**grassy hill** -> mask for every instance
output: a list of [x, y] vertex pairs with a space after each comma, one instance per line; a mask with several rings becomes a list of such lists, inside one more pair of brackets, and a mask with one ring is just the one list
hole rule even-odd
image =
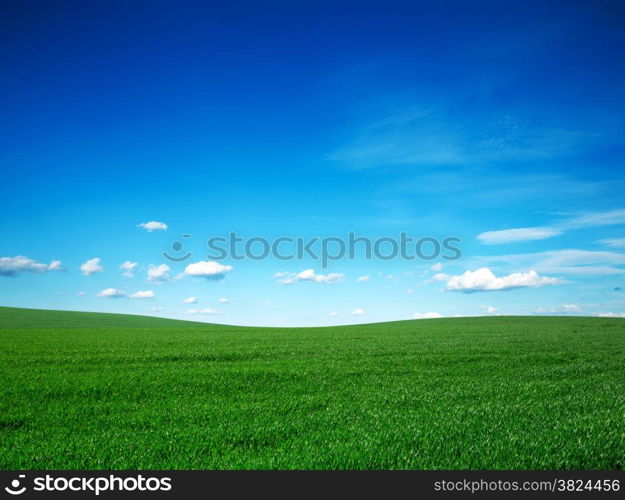
[[622, 469], [625, 462], [625, 319], [554, 317], [498, 317], [425, 320], [326, 328], [240, 328], [135, 316], [0, 308], [0, 469], [149, 469], [246, 468], [351, 469], [355, 468], [526, 469]]
[[48, 329], [53, 328], [109, 328], [113, 327], [134, 328], [186, 327], [190, 325], [206, 325], [202, 323], [145, 316], [120, 314], [31, 309], [4, 307], [0, 307], [0, 330], [5, 329], [42, 328]]

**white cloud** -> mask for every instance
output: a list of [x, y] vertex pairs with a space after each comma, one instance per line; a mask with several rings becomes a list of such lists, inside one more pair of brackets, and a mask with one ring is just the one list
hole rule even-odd
[[499, 309], [493, 306], [488, 305], [481, 306], [481, 308], [485, 310], [487, 313], [488, 314], [497, 314], [499, 311]]
[[222, 304], [229, 304], [230, 302], [231, 301], [227, 298], [223, 297], [218, 299], [218, 302]]
[[333, 284], [344, 280], [345, 275], [341, 273], [330, 273], [326, 275], [318, 274], [312, 269], [308, 269], [297, 273], [283, 273], [285, 272], [275, 273], [273, 276], [278, 279], [278, 283], [285, 285], [290, 285], [296, 282], [306, 282], [304, 281], [319, 283]]
[[153, 282], [164, 282], [170, 279], [169, 273], [170, 267], [165, 264], [161, 264], [157, 266], [151, 265], [150, 264], [147, 273], [147, 277], [148, 281]]
[[329, 284], [344, 280], [344, 275], [340, 273], [331, 273], [326, 275], [320, 274], [316, 274], [314, 270], [308, 269], [298, 273], [295, 277], [296, 281], [311, 281], [319, 283], [327, 283]]
[[62, 262], [59, 260], [53, 260], [48, 266], [48, 270], [53, 271], [57, 271], [62, 270]]
[[431, 270], [437, 272], [441, 271], [443, 268], [443, 264], [441, 263], [434, 263], [436, 264], [432, 265]]
[[168, 225], [162, 222], [152, 221], [148, 221], [150, 222], [141, 223], [136, 226], [142, 228], [149, 232], [166, 230], [168, 229]]
[[486, 244], [497, 244], [524, 241], [540, 240], [549, 238], [563, 233], [562, 231], [554, 228], [546, 227], [528, 227], [526, 228], [519, 228], [504, 230], [483, 232], [477, 236], [477, 239]]
[[191, 309], [187, 310], [187, 313], [193, 315], [201, 314], [204, 315], [215, 315], [222, 314], [218, 311], [214, 310], [210, 308], [207, 308], [203, 309]]
[[355, 281], [360, 282], [366, 282], [370, 281], [370, 277], [369, 275], [365, 275], [360, 277]]
[[329, 316], [334, 317], [335, 317], [339, 316], [339, 312], [336, 312], [334, 311], [329, 313]]
[[226, 274], [230, 272], [234, 267], [227, 265], [223, 265], [218, 262], [212, 261], [200, 261], [198, 262], [187, 265], [184, 272], [187, 275], [197, 277], [202, 277], [211, 280], [220, 280], [224, 278]]
[[41, 263], [24, 256], [19, 255], [14, 257], [0, 257], [0, 276], [14, 277], [22, 273], [41, 274], [51, 271], [57, 271], [62, 270], [62, 263], [58, 260], [54, 260], [49, 264]]
[[134, 270], [139, 264], [135, 262], [127, 261], [124, 262], [118, 267], [124, 271], [122, 275], [123, 276], [128, 278], [132, 278], [134, 275]]
[[107, 288], [98, 293], [96, 297], [103, 298], [113, 298], [111, 299], [119, 298], [142, 299], [147, 299], [154, 298], [155, 296], [154, 292], [150, 290], [146, 290], [138, 291], [130, 295], [123, 291], [115, 288]]
[[414, 313], [412, 317], [412, 319], [431, 319], [442, 318], [443, 316], [441, 313], [437, 312], [427, 312], [425, 313]]
[[599, 313], [595, 315], [599, 317], [614, 318], [625, 318], [625, 313], [618, 313], [610, 312], [607, 312], [603, 313]]
[[357, 316], [361, 316], [366, 314], [366, 312], [361, 308], [355, 308], [351, 313], [352, 315]]
[[103, 290], [97, 294], [97, 297], [104, 298], [118, 298], [127, 297], [127, 295], [124, 291], [114, 288], [108, 288]]
[[610, 247], [617, 248], [625, 248], [625, 238], [612, 238], [610, 239], [605, 239], [599, 240], [599, 243], [603, 244]]
[[564, 311], [569, 312], [581, 312], [581, 307], [576, 304], [564, 304], [562, 307]]
[[182, 301], [182, 303], [187, 304], [197, 304], [198, 302], [198, 298], [194, 296], [190, 296]]
[[557, 284], [562, 281], [556, 278], [540, 276], [533, 270], [526, 272], [516, 272], [505, 276], [497, 277], [489, 268], [481, 268], [475, 271], [469, 270], [462, 274], [453, 276], [443, 275], [437, 275], [441, 281], [446, 281], [445, 291], [460, 291], [466, 293], [481, 291], [491, 291], [506, 290], [525, 287], [537, 287]]
[[165, 309], [162, 307], [155, 306], [154, 308], [153, 306], [151, 310], [154, 312], [157, 312], [162, 311]]
[[581, 312], [582, 308], [580, 306], [570, 303], [572, 304], [565, 304], [559, 307], [538, 307], [536, 310], [536, 314], [570, 314], [574, 313]]
[[79, 296], [85, 296], [86, 294], [86, 292], [84, 291], [80, 291], [76, 294]]
[[94, 258], [89, 260], [88, 260], [80, 266], [80, 269], [83, 274], [88, 276], [96, 273], [100, 273], [104, 271], [104, 268], [100, 265], [101, 259], [99, 258]]
[[407, 289], [406, 292], [406, 294], [410, 295], [414, 293], [414, 290], [412, 289]]

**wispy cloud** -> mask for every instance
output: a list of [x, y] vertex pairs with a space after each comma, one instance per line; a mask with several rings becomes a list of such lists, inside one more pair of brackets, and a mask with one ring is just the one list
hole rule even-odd
[[529, 227], [525, 228], [520, 228], [495, 231], [489, 231], [479, 234], [477, 238], [483, 243], [490, 244], [510, 243], [511, 242], [525, 241], [540, 240], [550, 238], [554, 236], [562, 234], [562, 231], [555, 228], [545, 227]]
[[470, 264], [478, 266], [485, 266], [502, 265], [514, 268], [533, 269], [539, 272], [555, 273], [561, 275], [617, 275], [625, 273], [625, 254], [608, 251], [590, 251], [575, 249], [560, 250], [520, 254], [515, 254], [477, 257], [470, 260]]
[[594, 227], [625, 224], [625, 209], [615, 209], [610, 211], [590, 213], [574, 217], [565, 222], [564, 226], [571, 229], [575, 228]]
[[432, 168], [424, 169], [401, 176], [390, 182], [387, 188], [388, 193], [393, 195], [412, 194], [448, 197], [453, 197], [456, 202], [482, 206], [504, 206], [542, 203], [546, 199], [551, 198], [556, 192], [559, 200], [573, 200], [577, 202], [581, 199], [595, 200], [598, 194], [611, 190], [617, 190], [625, 185], [623, 181], [613, 181], [609, 182], [596, 179], [591, 180], [575, 178], [572, 173], [554, 172], [536, 173], [512, 171], [501, 166], [487, 165], [458, 167], [452, 169]]
[[605, 239], [599, 240], [599, 243], [614, 248], [625, 248], [625, 238], [612, 238], [610, 239]]
[[[446, 102], [432, 102], [425, 105], [403, 104], [400, 111], [391, 112], [355, 129], [351, 139], [346, 145], [329, 155], [329, 159], [358, 169], [398, 165], [440, 166], [445, 165], [461, 166], [500, 162], [517, 162], [566, 157], [606, 140], [592, 131], [581, 128], [566, 128], [558, 126], [531, 124], [525, 116], [508, 111], [497, 113], [475, 115], [466, 111], [466, 106], [460, 106], [457, 101], [463, 100], [467, 97], [446, 94]], [[465, 110], [462, 114], [459, 109]]]
[[509, 229], [483, 232], [477, 236], [477, 239], [486, 244], [496, 244], [547, 239], [556, 236], [560, 235], [567, 231], [576, 229], [614, 225], [625, 224], [625, 209], [616, 209], [611, 211], [591, 213], [569, 218], [561, 221], [549, 226], [541, 226]]

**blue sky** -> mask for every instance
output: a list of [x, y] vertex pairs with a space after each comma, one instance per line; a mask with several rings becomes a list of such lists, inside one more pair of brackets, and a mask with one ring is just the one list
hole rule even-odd
[[[0, 305], [132, 313], [249, 325], [325, 325], [438, 316], [501, 314], [625, 315], [625, 177], [623, 168], [625, 105], [625, 9], [617, 2], [444, 2], [375, 2], [105, 2], [58, 2], [48, 5], [26, 2], [8, 6], [2, 20], [1, 176]], [[186, 266], [208, 261], [206, 239], [232, 231], [249, 238], [344, 236], [350, 231], [373, 238], [406, 232], [414, 236], [461, 237], [462, 258], [455, 261], [337, 261], [324, 270], [317, 261], [225, 260], [215, 265]], [[184, 234], [193, 235], [184, 244], [194, 257], [180, 264], [165, 261], [161, 254]], [[146, 230], [140, 223], [163, 222], [168, 229]], [[284, 285], [276, 272], [293, 277], [313, 269]], [[120, 264], [136, 262], [128, 278]]]

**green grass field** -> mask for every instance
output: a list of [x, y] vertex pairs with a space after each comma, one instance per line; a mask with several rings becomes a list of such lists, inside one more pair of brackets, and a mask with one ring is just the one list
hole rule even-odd
[[564, 317], [493, 317], [409, 321], [344, 327], [284, 329], [232, 327], [132, 316], [0, 308], [0, 469], [474, 469], [622, 469], [625, 462], [625, 320]]

